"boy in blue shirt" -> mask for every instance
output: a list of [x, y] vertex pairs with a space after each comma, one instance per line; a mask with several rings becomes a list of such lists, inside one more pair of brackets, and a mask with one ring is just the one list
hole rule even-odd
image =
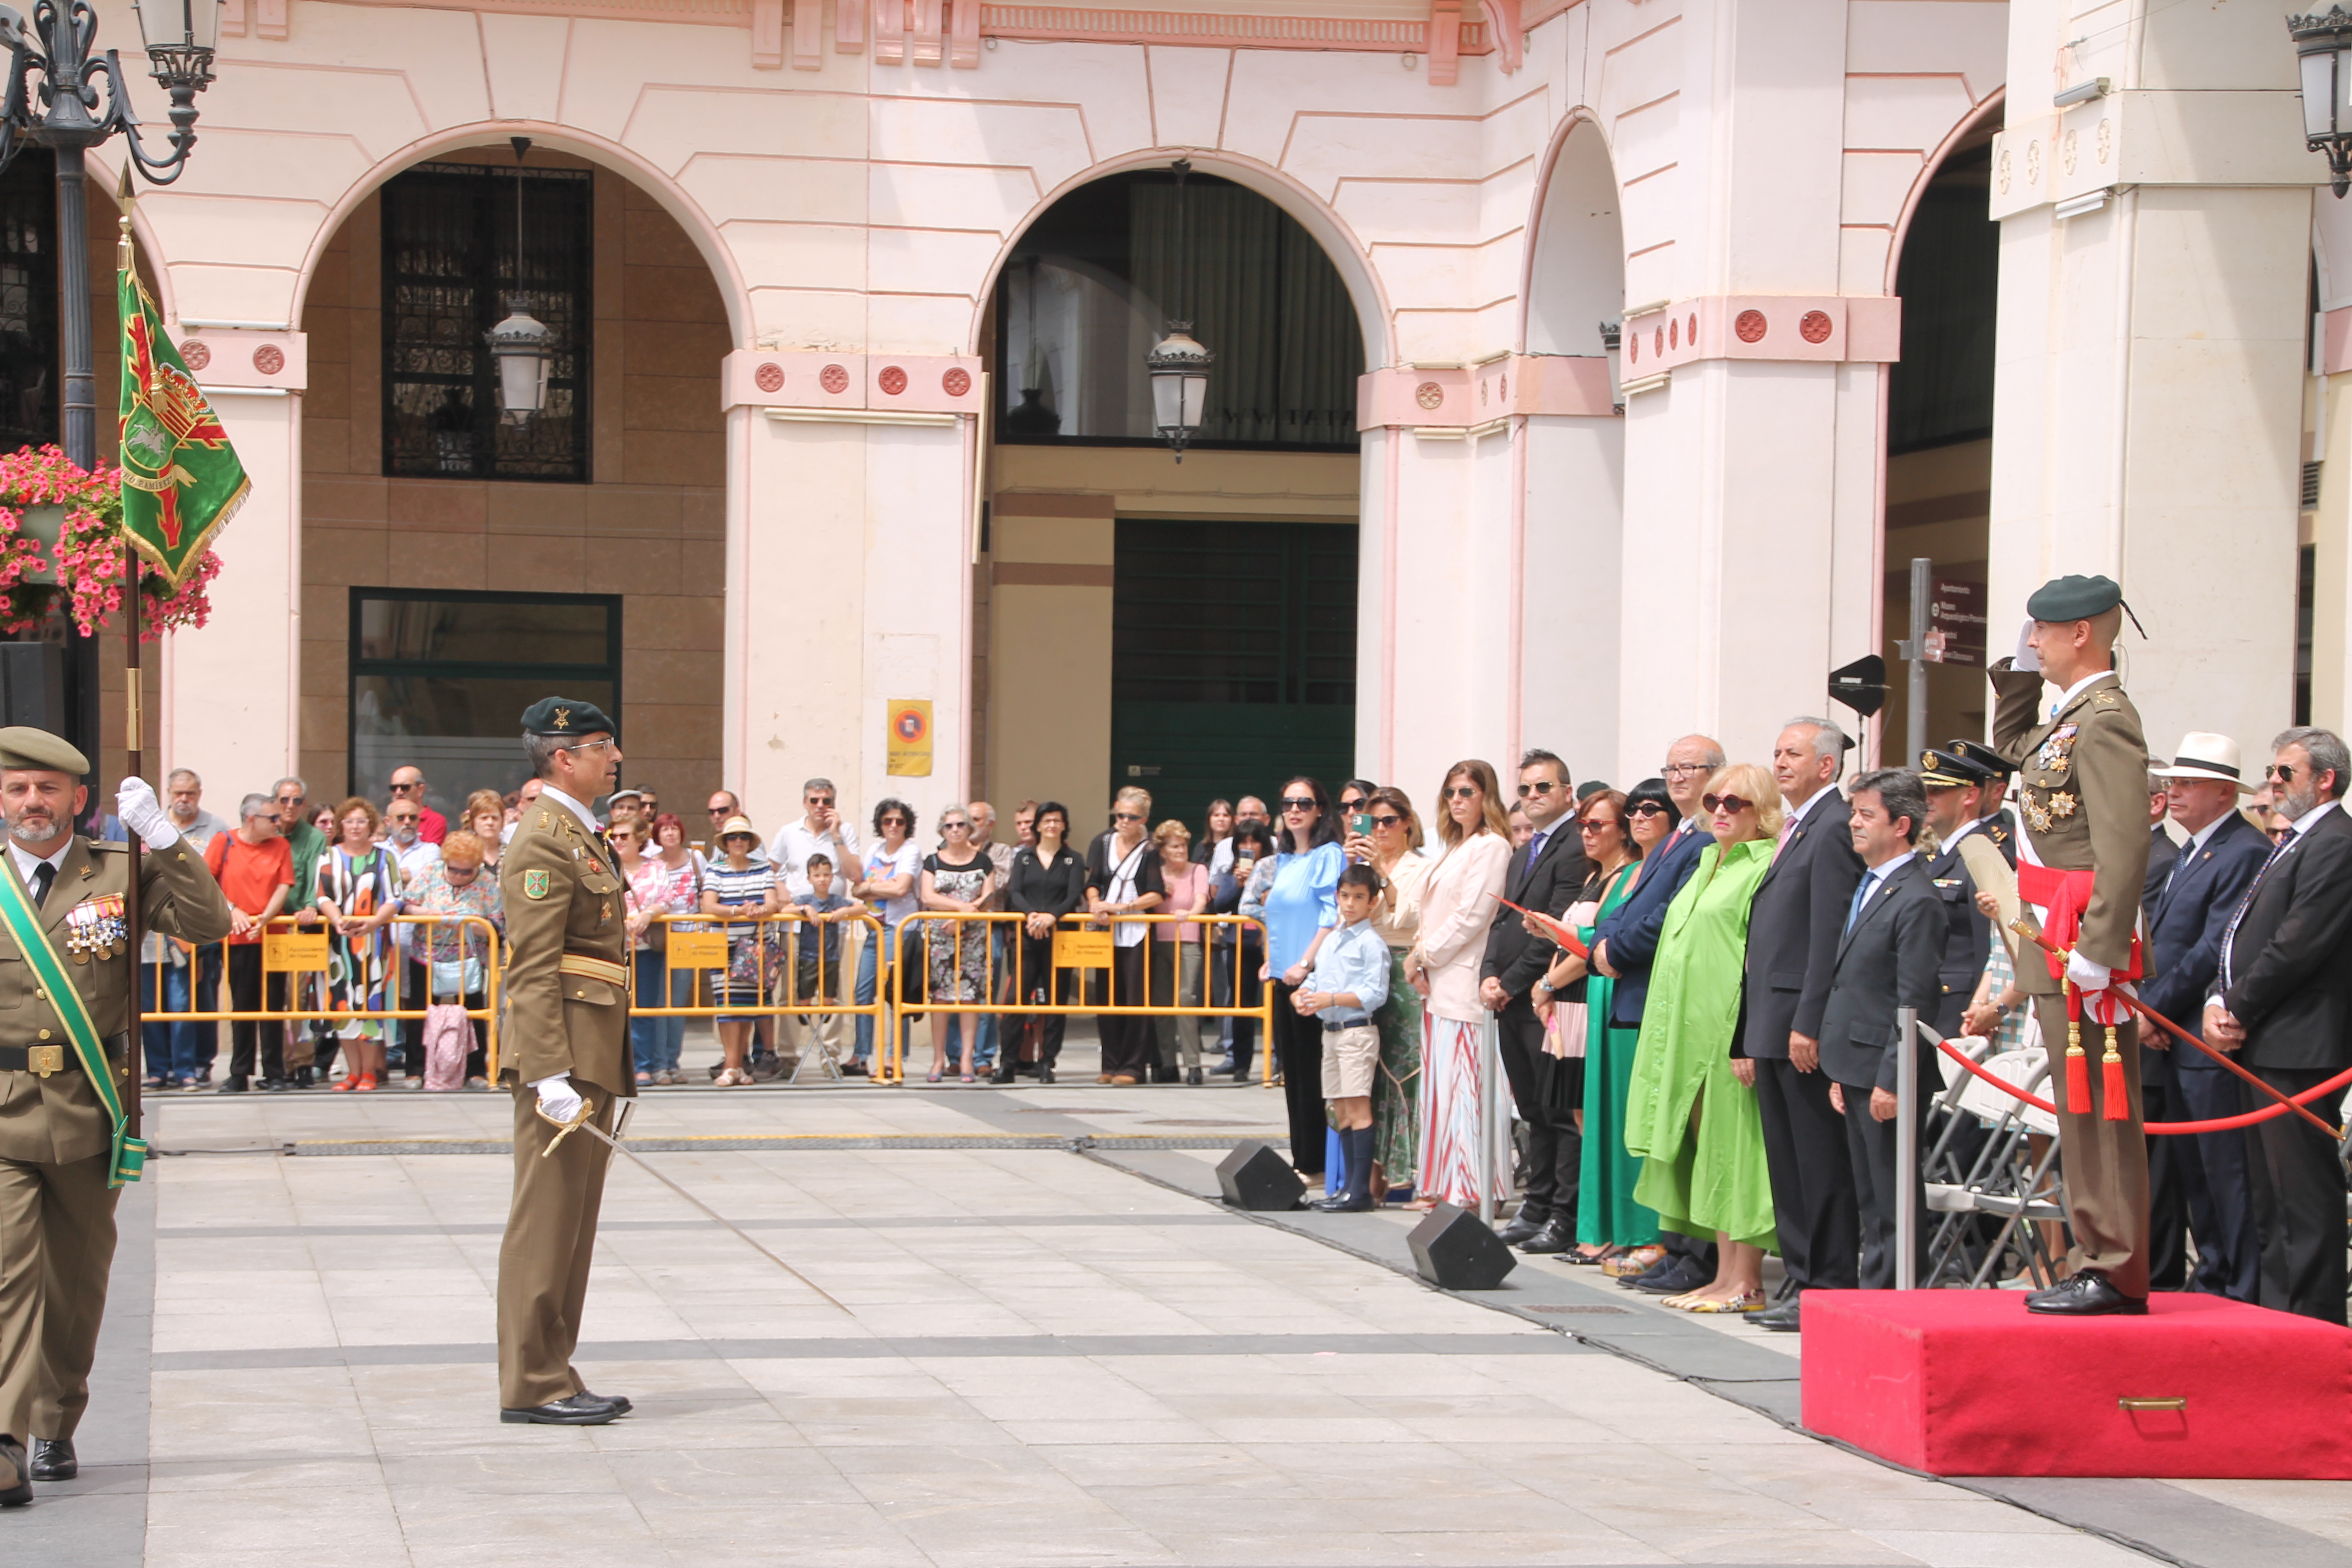
[[[837, 1003], [841, 994], [842, 922], [864, 913], [865, 905], [836, 891], [832, 859], [822, 852], [809, 856], [804, 868], [812, 891], [781, 911], [785, 916], [812, 922], [801, 936], [797, 951], [793, 999], [803, 1002]], [[803, 1015], [803, 1022], [818, 1046], [836, 1057], [840, 1014]]]
[[1380, 1057], [1380, 1038], [1371, 1015], [1387, 1001], [1391, 958], [1387, 942], [1370, 926], [1369, 918], [1382, 881], [1370, 866], [1358, 863], [1342, 870], [1335, 895], [1340, 923], [1322, 941], [1307, 984], [1294, 994], [1293, 1005], [1303, 1016], [1319, 1017], [1323, 1026], [1322, 1080], [1326, 1089], [1331, 1120], [1341, 1140], [1348, 1184], [1342, 1193], [1312, 1202], [1308, 1206], [1326, 1212], [1360, 1212], [1376, 1207], [1370, 1192], [1373, 1148], [1371, 1091]]

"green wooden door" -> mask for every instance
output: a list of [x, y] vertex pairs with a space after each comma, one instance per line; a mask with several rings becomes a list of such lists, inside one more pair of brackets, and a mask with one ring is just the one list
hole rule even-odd
[[1257, 523], [1122, 519], [1118, 525], [1115, 582], [1112, 754], [1113, 786], [1141, 785], [1154, 796], [1154, 820], [1179, 816], [1199, 828], [1211, 798], [1256, 795], [1271, 803], [1285, 779], [1305, 773], [1335, 786], [1353, 773], [1358, 529], [1353, 523]]

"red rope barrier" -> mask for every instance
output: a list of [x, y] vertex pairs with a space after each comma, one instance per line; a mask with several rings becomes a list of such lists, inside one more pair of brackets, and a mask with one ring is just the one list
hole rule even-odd
[[[2239, 1130], [2285, 1113], [2287, 1106], [2282, 1103], [2231, 1117], [2191, 1121], [2146, 1122], [2145, 1132], [2173, 1135]], [[1938, 1048], [1973, 1075], [2032, 1106], [2054, 1114], [2058, 1108], [2052, 1102], [2031, 1094], [1989, 1072], [1947, 1040], [1937, 1041]], [[2305, 1105], [2322, 1096], [2352, 1084], [2352, 1068], [2293, 1098], [2294, 1104]]]

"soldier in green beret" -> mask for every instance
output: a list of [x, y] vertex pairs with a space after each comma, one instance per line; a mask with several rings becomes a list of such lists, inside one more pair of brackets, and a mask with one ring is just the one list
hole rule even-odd
[[[115, 1209], [121, 1185], [135, 1177], [143, 1146], [129, 1137], [122, 1101], [132, 1070], [127, 1024], [137, 964], [126, 903], [131, 863], [129, 846], [79, 837], [72, 828], [87, 804], [87, 758], [61, 738], [32, 727], [0, 728], [0, 816], [7, 828], [7, 868], [0, 871], [0, 1507], [30, 1501], [34, 1481], [70, 1479], [79, 1473], [73, 1436], [85, 1409], [116, 1239]], [[120, 785], [116, 816], [149, 849], [140, 861], [141, 925], [192, 943], [217, 942], [230, 932], [230, 909], [197, 852], [184, 839], [145, 781], [133, 776]]]
[[509, 932], [499, 1077], [514, 1094], [514, 1180], [509, 1217], [500, 1252], [496, 1301], [502, 1422], [597, 1426], [628, 1411], [629, 1400], [591, 1394], [570, 1363], [578, 1338], [610, 1145], [593, 1136], [562, 1134], [555, 1124], [585, 1115], [606, 1133], [614, 1132], [616, 1100], [635, 1091], [629, 1057], [625, 884], [593, 816], [592, 803], [612, 790], [622, 758], [614, 721], [590, 701], [549, 697], [522, 715], [522, 740], [542, 788], [520, 818], [499, 865]]
[[[2052, 580], [2032, 596], [2017, 657], [1998, 661], [1989, 672], [1997, 694], [1993, 745], [2020, 773], [2018, 890], [2049, 939], [2072, 952], [2063, 962], [2030, 948], [2021, 951], [2017, 983], [2032, 996], [2057, 1089], [2074, 1272], [2054, 1288], [2028, 1295], [2029, 1310], [2062, 1315], [2145, 1314], [2149, 1277], [2150, 1204], [2135, 1019], [2108, 990], [2139, 974], [2138, 912], [2147, 855], [2147, 757], [2140, 718], [2117, 681], [2113, 652], [2125, 614], [2119, 586], [2102, 575]], [[2045, 682], [2058, 692], [2043, 717], [2042, 692]]]

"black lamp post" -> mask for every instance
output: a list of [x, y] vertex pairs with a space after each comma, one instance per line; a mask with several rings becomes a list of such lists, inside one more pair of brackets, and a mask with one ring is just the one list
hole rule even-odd
[[2322, 15], [2288, 16], [2284, 20], [2297, 50], [2307, 149], [2325, 153], [2331, 172], [2334, 195], [2341, 200], [2352, 187], [2352, 15], [2339, 3]]
[[[62, 377], [61, 442], [68, 460], [87, 470], [97, 463], [91, 306], [86, 226], [86, 153], [118, 132], [123, 132], [129, 157], [152, 184], [170, 184], [180, 175], [194, 141], [194, 94], [210, 84], [224, 0], [132, 0], [152, 75], [170, 93], [168, 153], [152, 157], [142, 146], [117, 51], [93, 52], [98, 17], [87, 0], [37, 0], [29, 26], [20, 12], [0, 4], [0, 45], [12, 52], [5, 100], [0, 101], [0, 169], [26, 145], [46, 146], [54, 153]], [[68, 709], [76, 715], [76, 740], [95, 761], [99, 753], [98, 657], [95, 639], [76, 637]], [[31, 76], [40, 78], [36, 104]]]

